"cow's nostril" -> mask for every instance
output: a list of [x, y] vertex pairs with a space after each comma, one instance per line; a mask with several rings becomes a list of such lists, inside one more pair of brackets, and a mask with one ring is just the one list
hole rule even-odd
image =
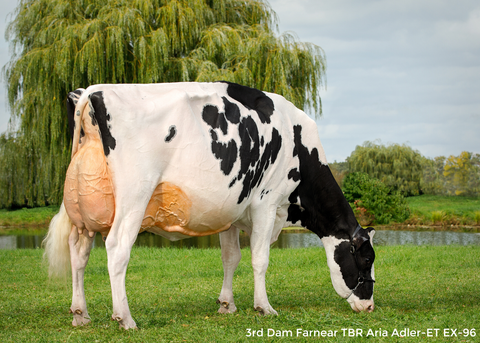
[[374, 306], [372, 305], [371, 305], [367, 307], [367, 311], [370, 312], [372, 312], [374, 310]]

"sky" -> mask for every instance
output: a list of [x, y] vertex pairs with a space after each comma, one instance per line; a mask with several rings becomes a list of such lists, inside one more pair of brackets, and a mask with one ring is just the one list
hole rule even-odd
[[[323, 116], [317, 120], [319, 134], [329, 162], [345, 160], [357, 146], [367, 141], [375, 141], [384, 144], [406, 144], [427, 157], [458, 155], [463, 151], [480, 153], [480, 2], [476, 0], [302, 0], [270, 0], [269, 3], [278, 16], [280, 33], [293, 30], [299, 40], [316, 44], [324, 50], [327, 62], [326, 87], [322, 89]], [[16, 6], [17, 0], [3, 0], [0, 18], [0, 68], [10, 60], [9, 44], [4, 39], [7, 16]], [[5, 82], [0, 83], [0, 132], [7, 131], [10, 114], [6, 104]]]

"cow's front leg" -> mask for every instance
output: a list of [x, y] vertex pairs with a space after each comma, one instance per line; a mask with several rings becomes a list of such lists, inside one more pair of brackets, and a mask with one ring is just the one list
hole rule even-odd
[[76, 226], [72, 225], [72, 229], [68, 239], [69, 244], [71, 261], [72, 275], [72, 304], [70, 308], [70, 312], [73, 313], [73, 317], [72, 326], [80, 326], [88, 324], [91, 321], [87, 311], [84, 289], [84, 273], [86, 265], [87, 265], [94, 237], [89, 236], [87, 231], [85, 230], [80, 235]]
[[[259, 220], [254, 223], [250, 240], [252, 259], [252, 264], [254, 275], [254, 309], [263, 315], [278, 314], [271, 306], [269, 303], [266, 291], [265, 282], [265, 276], [269, 262], [269, 258], [270, 242], [274, 223], [269, 223], [270, 216], [263, 214], [262, 219], [266, 219], [268, 220]], [[275, 214], [272, 215], [275, 219]]]
[[129, 220], [124, 220], [118, 225], [114, 225], [110, 231], [105, 243], [107, 251], [108, 261], [108, 269], [110, 278], [112, 293], [113, 310], [112, 319], [119, 323], [120, 328], [129, 329], [136, 328], [136, 324], [131, 315], [129, 308], [126, 294], [125, 281], [127, 268], [130, 257], [131, 249], [137, 236], [141, 221], [141, 217], [140, 220], [133, 221]]
[[239, 242], [239, 229], [233, 226], [230, 229], [219, 234], [224, 272], [224, 277], [222, 289], [217, 302], [220, 304], [219, 313], [232, 313], [236, 311], [236, 307], [234, 303], [233, 290], [233, 279], [234, 273], [241, 259], [241, 254]]

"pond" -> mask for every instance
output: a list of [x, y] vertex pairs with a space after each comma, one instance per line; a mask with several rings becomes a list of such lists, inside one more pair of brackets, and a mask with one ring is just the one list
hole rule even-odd
[[[401, 231], [377, 230], [374, 239], [374, 245], [378, 246], [391, 245], [476, 245], [480, 246], [480, 233], [451, 232], [443, 231], [439, 232], [431, 231]], [[203, 248], [219, 248], [220, 246], [218, 234], [210, 236], [198, 237], [172, 242], [160, 236], [145, 232], [139, 235], [135, 243], [136, 246], [153, 247]], [[308, 231], [293, 231], [285, 230], [280, 235], [278, 241], [273, 244], [272, 248], [291, 248], [314, 247], [321, 247], [322, 244], [318, 236]], [[36, 235], [0, 235], [0, 249], [30, 249], [39, 248], [44, 237], [41, 233]], [[249, 246], [249, 239], [248, 235], [242, 232], [240, 236], [240, 241], [241, 247]], [[100, 235], [96, 235], [94, 247], [102, 248], [105, 246]]]

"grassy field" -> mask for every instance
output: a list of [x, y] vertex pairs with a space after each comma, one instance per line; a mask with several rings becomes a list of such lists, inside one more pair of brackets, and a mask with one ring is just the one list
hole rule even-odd
[[440, 225], [467, 225], [480, 226], [480, 197], [441, 196], [423, 195], [406, 198], [412, 214], [407, 222], [413, 224]]
[[25, 208], [11, 211], [4, 209], [0, 209], [0, 226], [40, 226], [47, 227], [51, 219], [59, 210], [59, 206], [50, 206], [46, 207], [30, 208]]
[[[389, 246], [376, 248], [375, 277], [375, 296], [376, 310], [369, 314], [352, 312], [346, 301], [338, 297], [332, 288], [323, 248], [277, 249], [271, 251], [270, 267], [267, 273], [267, 289], [272, 306], [279, 312], [279, 317], [260, 317], [253, 309], [253, 280], [249, 249], [242, 250], [243, 257], [233, 281], [238, 313], [231, 315], [217, 315], [216, 298], [221, 288], [223, 275], [219, 249], [178, 249], [134, 248], [127, 275], [127, 292], [132, 313], [140, 330], [130, 331], [119, 330], [117, 323], [110, 320], [112, 306], [105, 249], [94, 249], [86, 273], [86, 296], [92, 323], [85, 327], [75, 328], [71, 326], [72, 317], [68, 312], [71, 296], [70, 282], [48, 280], [41, 249], [0, 251], [0, 342], [291, 342], [311, 342], [321, 340], [328, 342], [362, 342], [368, 340], [378, 342], [417, 342], [419, 337], [399, 337], [406, 330], [420, 330], [420, 340], [430, 342], [478, 342], [480, 338], [480, 247], [437, 247]], [[336, 332], [336, 337], [303, 337], [304, 330], [326, 330], [326, 334]], [[455, 330], [457, 335], [465, 329], [469, 336], [445, 337], [444, 329]], [[348, 329], [361, 330], [363, 336], [349, 337]], [[247, 337], [255, 331], [263, 330], [263, 338]], [[283, 333], [284, 337], [267, 337], [272, 332]], [[366, 337], [369, 332], [378, 335]]]

